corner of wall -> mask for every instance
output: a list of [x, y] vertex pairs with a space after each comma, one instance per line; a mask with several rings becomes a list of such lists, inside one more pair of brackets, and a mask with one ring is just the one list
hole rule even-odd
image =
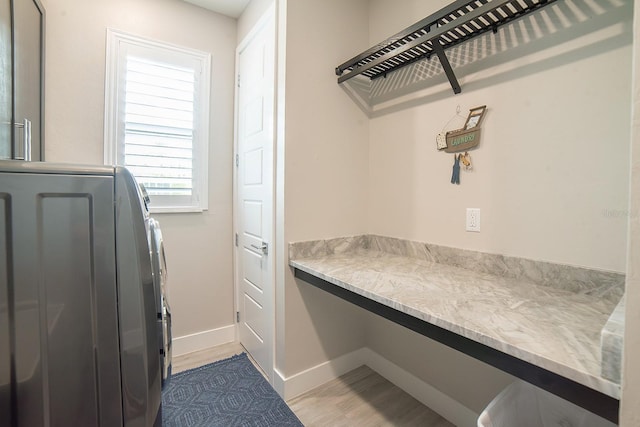
[[278, 0], [251, 0], [237, 21], [237, 40], [238, 44], [241, 43], [268, 8]]
[[640, 425], [640, 414], [637, 410], [640, 406], [640, 369], [636, 361], [640, 358], [640, 218], [640, 73], [640, 7], [636, 4], [634, 10], [634, 32], [632, 100], [631, 159], [631, 174], [629, 230], [628, 235], [626, 297], [625, 328], [621, 389], [620, 425], [624, 427], [632, 427]]
[[[280, 28], [286, 27], [287, 40], [279, 41], [280, 48], [286, 49], [286, 61], [279, 61], [280, 73], [286, 73], [286, 81], [278, 81], [285, 87], [278, 87], [279, 94], [284, 93], [286, 105], [278, 103], [278, 144], [287, 143], [277, 157], [285, 162], [276, 169], [285, 168], [277, 177], [282, 177], [280, 212], [276, 216], [282, 219], [278, 240], [282, 236], [282, 245], [295, 241], [324, 238], [329, 236], [362, 234], [365, 230], [366, 201], [368, 124], [362, 114], [340, 90], [331, 71], [342, 57], [366, 45], [366, 0], [354, 1], [327, 0], [320, 2], [280, 2], [286, 5], [286, 21], [279, 24]], [[276, 366], [284, 375], [292, 375], [336, 357], [352, 352], [363, 344], [363, 326], [357, 309], [348, 306], [328, 295], [319, 294], [296, 281], [288, 266], [285, 247], [279, 260], [278, 287], [282, 287], [278, 301]]]

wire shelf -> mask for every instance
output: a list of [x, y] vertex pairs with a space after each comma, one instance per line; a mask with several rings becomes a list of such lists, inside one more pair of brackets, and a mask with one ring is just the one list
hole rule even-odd
[[356, 76], [361, 75], [373, 80], [423, 59], [429, 59], [432, 55], [437, 55], [455, 93], [459, 93], [461, 90], [449, 61], [444, 51], [489, 31], [497, 32], [499, 27], [556, 1], [552, 0], [458, 0], [402, 31], [338, 66], [335, 71], [338, 78], [338, 83], [342, 83]]

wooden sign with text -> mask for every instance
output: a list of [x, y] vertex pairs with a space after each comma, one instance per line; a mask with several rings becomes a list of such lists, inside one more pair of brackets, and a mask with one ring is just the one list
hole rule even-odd
[[446, 133], [446, 139], [447, 147], [443, 150], [448, 153], [454, 153], [468, 150], [477, 146], [480, 141], [481, 131], [480, 126], [486, 110], [486, 106], [480, 106], [470, 110], [469, 115], [463, 128], [456, 130], [450, 131]]
[[468, 150], [475, 147], [479, 144], [480, 140], [481, 128], [473, 128], [475, 129], [465, 130], [464, 129], [447, 132], [446, 136], [447, 146], [444, 151], [448, 153], [454, 153]]

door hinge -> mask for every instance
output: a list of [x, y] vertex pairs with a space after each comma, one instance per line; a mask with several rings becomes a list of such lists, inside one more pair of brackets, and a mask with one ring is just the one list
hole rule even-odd
[[235, 233], [235, 246], [237, 247], [239, 243], [239, 240], [238, 233]]
[[237, 153], [235, 156], [235, 164], [237, 168], [239, 165], [239, 156]]
[[240, 321], [240, 314], [238, 310], [236, 313], [236, 322], [239, 323]]
[[240, 74], [238, 74], [237, 77], [237, 87], [240, 87], [241, 85], [240, 83], [241, 79]]

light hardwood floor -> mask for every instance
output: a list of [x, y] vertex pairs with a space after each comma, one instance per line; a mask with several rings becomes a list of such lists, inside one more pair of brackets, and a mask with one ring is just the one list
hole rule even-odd
[[234, 342], [222, 345], [203, 350], [190, 353], [174, 357], [172, 361], [172, 373], [176, 373], [191, 369], [231, 357], [232, 356], [246, 351], [240, 343]]
[[[434, 412], [366, 366], [363, 366], [291, 400], [287, 403], [303, 424], [308, 427], [342, 427], [365, 426], [369, 427], [396, 426], [449, 427], [453, 425]], [[177, 357], [173, 361], [173, 374], [227, 358], [246, 350], [238, 343], [231, 343]]]

